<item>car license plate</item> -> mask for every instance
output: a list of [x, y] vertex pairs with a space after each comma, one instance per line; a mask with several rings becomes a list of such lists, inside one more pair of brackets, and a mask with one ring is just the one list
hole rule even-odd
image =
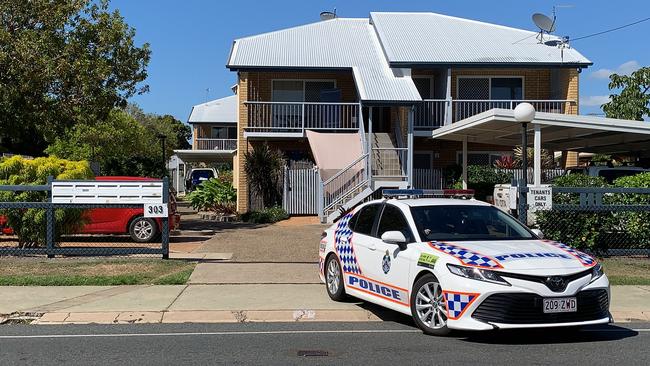
[[577, 302], [575, 297], [570, 297], [566, 298], [547, 298], [543, 299], [543, 313], [552, 313], [577, 312]]

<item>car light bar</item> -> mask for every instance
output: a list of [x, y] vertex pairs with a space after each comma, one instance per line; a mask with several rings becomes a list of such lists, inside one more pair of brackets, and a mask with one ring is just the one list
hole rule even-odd
[[419, 189], [386, 189], [381, 192], [384, 198], [411, 198], [434, 197], [459, 198], [469, 199], [473, 198], [475, 191], [472, 189], [443, 189], [439, 190]]

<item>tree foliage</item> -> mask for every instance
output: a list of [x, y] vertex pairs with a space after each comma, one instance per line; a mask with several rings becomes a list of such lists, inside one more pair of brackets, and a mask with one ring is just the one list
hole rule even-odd
[[152, 115], [146, 115], [143, 120], [139, 121], [126, 111], [119, 109], [114, 109], [109, 114], [106, 120], [95, 124], [78, 124], [62, 137], [57, 138], [45, 151], [50, 155], [77, 160], [89, 160], [99, 162], [102, 175], [125, 175], [159, 177], [162, 173], [163, 167], [160, 141], [157, 135], [162, 134], [166, 136], [166, 157], [170, 156], [174, 149], [186, 148], [188, 144], [184, 139], [184, 145], [179, 146], [178, 124], [183, 124], [172, 117], [166, 118], [157, 118]]
[[[91, 179], [93, 175], [86, 161], [72, 161], [51, 157], [28, 160], [18, 156], [13, 157], [0, 159], [0, 185], [33, 185], [46, 184], [48, 176], [58, 179]], [[12, 228], [18, 237], [19, 243], [22, 247], [45, 245], [46, 213], [44, 209], [1, 209], [0, 214], [8, 218], [8, 226]], [[83, 224], [83, 210], [77, 209], [56, 209], [54, 215], [55, 233], [56, 237], [73, 232]], [[0, 191], [0, 201], [9, 202], [43, 202], [47, 200], [47, 192], [37, 191], [16, 192]]]
[[609, 89], [612, 90], [620, 89], [620, 94], [610, 94], [610, 101], [602, 105], [603, 110], [607, 117], [611, 118], [637, 120], [642, 121], [644, 116], [650, 116], [650, 67], [643, 67], [634, 72], [630, 75], [622, 75], [612, 74], [610, 77]]
[[245, 169], [251, 190], [261, 196], [265, 208], [269, 208], [281, 204], [282, 197], [279, 189], [284, 163], [284, 159], [282, 154], [279, 150], [270, 148], [267, 143], [253, 145], [252, 151], [246, 151], [244, 155], [245, 161]]
[[236, 191], [231, 182], [226, 182], [219, 179], [211, 179], [203, 182], [194, 189], [194, 191], [189, 194], [188, 198], [193, 208], [204, 211], [212, 211], [219, 214], [227, 215], [236, 213]]
[[37, 155], [41, 154], [47, 143], [79, 123], [91, 125], [106, 118], [114, 107], [125, 107], [128, 97], [148, 91], [148, 86], [139, 84], [147, 78], [146, 67], [150, 58], [149, 44], [145, 44], [139, 47], [134, 44], [135, 31], [124, 20], [118, 11], [108, 11], [108, 0], [33, 0], [29, 1], [0, 1], [0, 93], [0, 150]]

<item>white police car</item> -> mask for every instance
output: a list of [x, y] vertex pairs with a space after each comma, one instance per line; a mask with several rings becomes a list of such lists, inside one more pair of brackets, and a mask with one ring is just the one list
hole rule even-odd
[[[469, 191], [451, 191], [394, 190], [383, 192], [386, 198], [365, 203], [345, 215], [323, 233], [319, 249], [321, 278], [331, 299], [339, 301], [350, 295], [412, 316], [419, 327], [427, 334], [444, 335], [452, 329], [478, 330], [589, 325], [610, 322], [609, 306], [610, 292], [608, 279], [595, 259], [562, 243], [544, 240], [510, 216], [490, 204], [472, 199], [449, 198], [448, 196], [466, 196]], [[428, 195], [441, 198], [420, 198]]]

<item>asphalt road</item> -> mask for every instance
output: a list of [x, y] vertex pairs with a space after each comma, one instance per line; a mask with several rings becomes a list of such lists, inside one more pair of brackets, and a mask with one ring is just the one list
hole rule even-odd
[[[650, 365], [650, 324], [631, 324], [593, 327], [578, 331], [559, 330], [475, 333], [461, 334], [445, 338], [427, 337], [410, 325], [391, 322], [375, 323], [285, 323], [138, 325], [90, 325], [44, 326], [10, 325], [0, 326], [0, 365], [74, 365], [152, 365], [261, 364], [265, 365], [310, 364], [389, 364], [393, 365], [422, 364], [456, 365], [471, 364], [529, 365], [533, 364], [606, 365]], [[298, 356], [306, 350], [308, 356]]]

